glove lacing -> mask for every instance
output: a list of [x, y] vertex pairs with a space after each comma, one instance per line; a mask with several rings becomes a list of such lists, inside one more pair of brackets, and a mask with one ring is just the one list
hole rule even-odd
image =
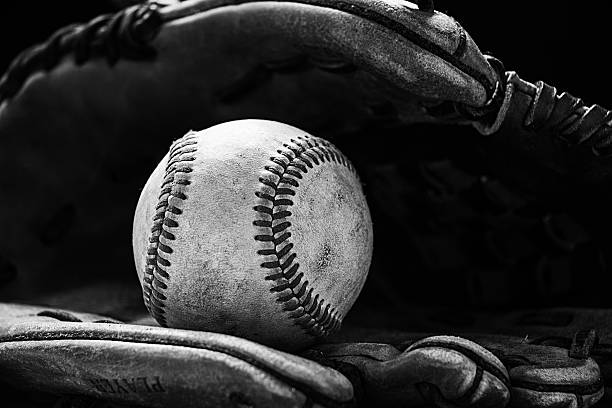
[[559, 93], [555, 87], [549, 85], [542, 81], [538, 81], [535, 85], [520, 79], [516, 73], [511, 71], [507, 72], [500, 61], [490, 56], [486, 56], [488, 61], [498, 74], [502, 91], [491, 100], [488, 111], [481, 108], [479, 111], [459, 106], [460, 113], [476, 122], [475, 126], [482, 133], [487, 135], [496, 133], [503, 124], [516, 87], [532, 97], [532, 101], [522, 124], [529, 130], [536, 132], [545, 132], [551, 134], [568, 145], [576, 147], [581, 146], [589, 148], [595, 156], [608, 157], [612, 155], [612, 112], [598, 105], [589, 106], [580, 99], [566, 92]]
[[585, 146], [590, 148], [594, 155], [606, 157], [612, 155], [612, 112], [598, 105], [587, 106], [582, 100], [566, 92], [558, 94], [557, 89], [539, 80], [536, 84], [537, 91], [525, 121], [525, 126], [535, 131], [545, 130], [554, 133], [561, 140], [572, 146]]
[[155, 3], [147, 3], [139, 6], [127, 8], [118, 13], [102, 15], [84, 24], [76, 24], [65, 27], [57, 31], [43, 44], [32, 47], [24, 51], [12, 62], [5, 75], [0, 81], [0, 102], [13, 96], [18, 92], [32, 72], [39, 70], [49, 70], [56, 66], [64, 56], [73, 53], [75, 65], [81, 65], [94, 56], [104, 56], [109, 65], [113, 65], [122, 57], [141, 60], [155, 57], [155, 50], [147, 44], [156, 36], [163, 22], [159, 11], [160, 5]]

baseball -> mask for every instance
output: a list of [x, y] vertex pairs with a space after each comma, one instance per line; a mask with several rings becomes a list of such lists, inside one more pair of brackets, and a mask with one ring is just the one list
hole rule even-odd
[[354, 167], [336, 147], [327, 141], [285, 124], [262, 120], [242, 120], [221, 124], [199, 132], [191, 132], [174, 142], [169, 151], [150, 176], [140, 196], [133, 223], [133, 243], [135, 262], [147, 308], [161, 326], [219, 332], [234, 335], [283, 349], [294, 349], [305, 346], [337, 330], [364, 285], [371, 260], [373, 237], [371, 218], [364, 194]]

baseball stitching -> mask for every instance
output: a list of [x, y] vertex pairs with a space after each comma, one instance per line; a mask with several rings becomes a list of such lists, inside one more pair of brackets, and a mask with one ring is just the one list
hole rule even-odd
[[259, 198], [267, 201], [269, 205], [258, 205], [254, 207], [257, 217], [253, 224], [258, 227], [268, 228], [268, 233], [254, 236], [262, 248], [257, 251], [259, 255], [267, 257], [273, 256], [276, 260], [263, 262], [260, 266], [271, 271], [264, 279], [274, 281], [274, 286], [270, 289], [291, 319], [307, 333], [316, 336], [326, 335], [338, 329], [342, 319], [337, 311], [309, 286], [309, 280], [303, 281], [304, 273], [299, 271], [299, 263], [295, 262], [297, 255], [293, 250], [294, 246], [290, 241], [291, 213], [290, 209], [293, 204], [291, 197], [295, 195], [301, 179], [308, 169], [326, 162], [333, 162], [344, 166], [354, 172], [352, 164], [331, 144], [321, 139], [304, 135], [283, 144], [284, 150], [277, 150], [278, 156], [270, 157], [270, 164], [264, 167], [264, 175], [260, 177], [261, 189], [254, 194]]
[[168, 160], [165, 171], [165, 176], [160, 188], [160, 192], [153, 219], [153, 225], [150, 233], [143, 279], [143, 295], [146, 307], [160, 325], [167, 326], [165, 315], [165, 305], [166, 297], [164, 293], [167, 287], [170, 276], [166, 269], [172, 265], [166, 256], [174, 251], [169, 245], [160, 242], [160, 235], [168, 241], [174, 241], [177, 237], [166, 228], [178, 228], [178, 223], [171, 215], [178, 216], [182, 214], [181, 203], [186, 199], [185, 188], [191, 183], [189, 175], [193, 170], [191, 162], [195, 160], [197, 137], [195, 132], [191, 132], [174, 142], [170, 149]]

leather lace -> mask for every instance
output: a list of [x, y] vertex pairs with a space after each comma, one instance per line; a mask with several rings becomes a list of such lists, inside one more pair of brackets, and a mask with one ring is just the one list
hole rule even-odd
[[152, 59], [155, 55], [155, 50], [147, 44], [156, 36], [162, 23], [161, 15], [158, 11], [160, 5], [153, 3], [147, 3], [142, 5], [127, 8], [117, 13], [102, 15], [84, 24], [76, 24], [65, 27], [55, 32], [45, 43], [31, 47], [22, 52], [12, 63], [4, 76], [0, 81], [0, 101], [7, 99], [17, 94], [30, 75], [39, 70], [51, 70], [66, 56], [72, 54], [76, 65], [81, 65], [95, 57], [102, 57], [106, 59], [109, 65], [113, 65], [122, 57], [133, 59]]
[[526, 126], [535, 131], [549, 131], [557, 135], [560, 139], [573, 146], [584, 146], [590, 148], [595, 155], [599, 156], [608, 157], [612, 155], [612, 112], [598, 105], [589, 106], [580, 99], [566, 92], [558, 93], [556, 88], [541, 81], [536, 83], [537, 92], [525, 121]]
[[590, 357], [604, 357], [608, 359], [612, 356], [612, 344], [601, 342], [595, 329], [586, 329], [575, 332], [572, 338], [560, 336], [548, 336], [536, 338], [528, 341], [529, 344], [543, 345], [564, 348], [568, 350], [568, 356], [572, 358], [581, 359], [586, 359]]

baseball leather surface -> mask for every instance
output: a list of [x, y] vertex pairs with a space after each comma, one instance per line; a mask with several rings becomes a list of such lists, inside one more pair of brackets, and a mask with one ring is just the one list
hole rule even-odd
[[359, 180], [351, 163], [329, 142], [309, 135], [299, 129], [276, 122], [259, 120], [243, 120], [221, 124], [200, 132], [191, 132], [175, 142], [154, 171], [142, 191], [135, 214], [133, 240], [135, 261], [142, 286], [145, 303], [153, 316], [163, 326], [222, 332], [287, 349], [302, 347], [336, 330], [358, 295], [366, 279], [372, 252], [372, 227], [369, 211]]

